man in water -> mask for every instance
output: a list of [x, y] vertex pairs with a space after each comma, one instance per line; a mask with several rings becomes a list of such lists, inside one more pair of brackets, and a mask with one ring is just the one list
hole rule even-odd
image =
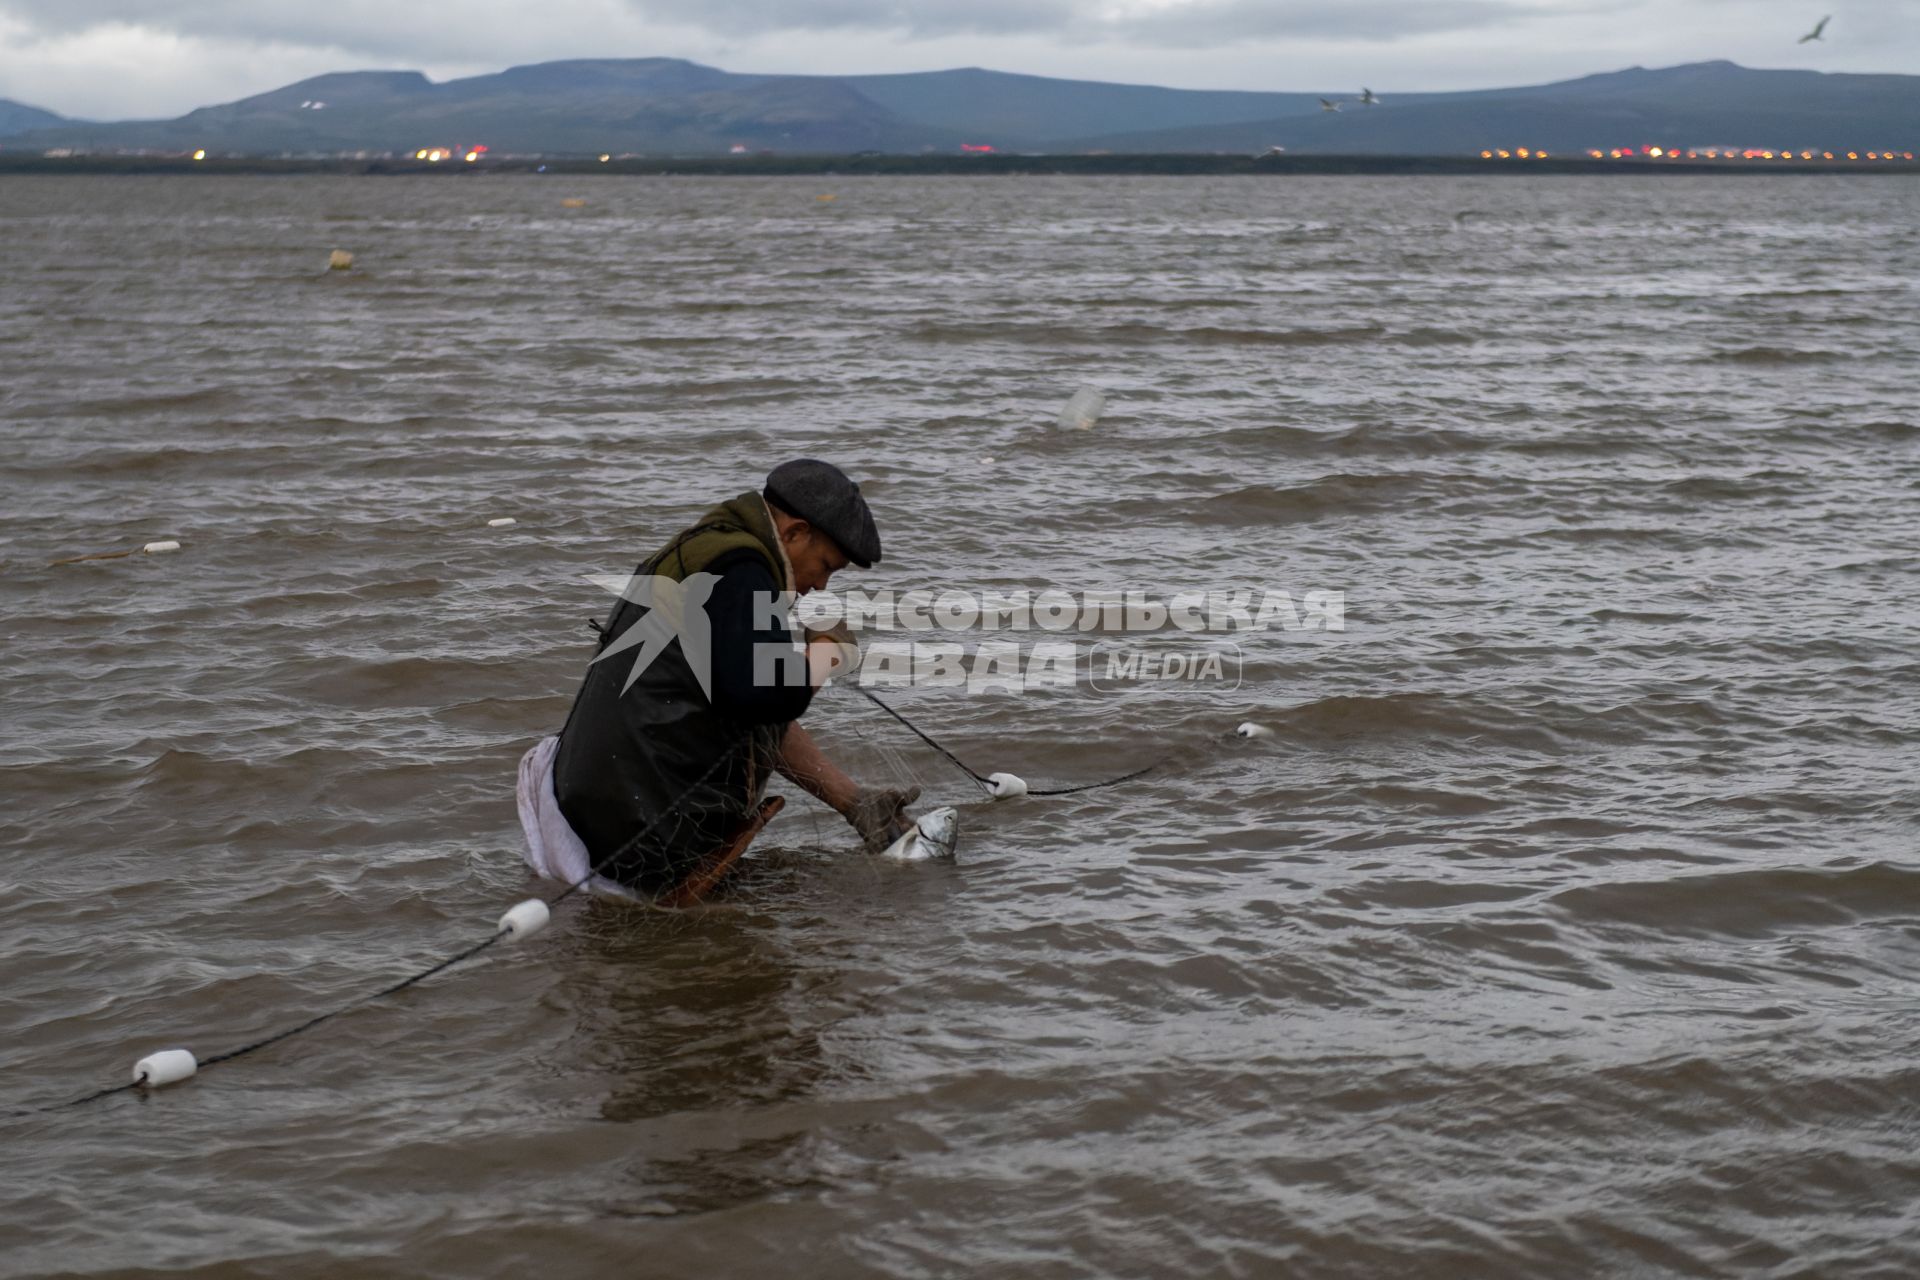
[[846, 817], [870, 850], [885, 848], [911, 824], [905, 809], [920, 793], [863, 787], [829, 761], [798, 721], [825, 679], [855, 663], [858, 650], [845, 630], [796, 637], [781, 602], [826, 587], [831, 575], [852, 563], [866, 569], [882, 558], [877, 526], [857, 484], [827, 462], [802, 458], [775, 467], [761, 492], [747, 491], [713, 508], [640, 566], [606, 626], [565, 727], [529, 752], [521, 765], [519, 798], [530, 863], [538, 873], [572, 881], [592, 870], [626, 889], [670, 906], [698, 901], [724, 876], [784, 801], [762, 796], [772, 773], [780, 773]]

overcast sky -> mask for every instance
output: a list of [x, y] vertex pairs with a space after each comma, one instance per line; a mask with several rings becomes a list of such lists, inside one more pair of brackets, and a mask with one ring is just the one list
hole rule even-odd
[[[842, 74], [975, 66], [1052, 76], [1193, 87], [1305, 91], [1452, 89], [1536, 83], [1607, 70], [1727, 58], [1747, 66], [1920, 73], [1920, 0], [540, 0], [111, 0], [0, 0], [0, 96], [89, 119], [168, 117], [338, 69], [419, 69], [437, 81], [566, 57], [673, 56], [746, 72]], [[1795, 43], [1828, 11], [1834, 15], [1822, 43]]]

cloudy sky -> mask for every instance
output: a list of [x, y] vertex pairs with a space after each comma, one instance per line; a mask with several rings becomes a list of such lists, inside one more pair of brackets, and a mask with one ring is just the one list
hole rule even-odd
[[[168, 117], [337, 69], [418, 68], [437, 81], [532, 62], [575, 57], [675, 56], [737, 71], [840, 74], [978, 66], [1052, 76], [1196, 87], [1313, 91], [1452, 89], [1534, 83], [1606, 70], [1725, 58], [1750, 66], [1920, 73], [1920, 0], [540, 0], [97, 0], [0, 0], [0, 96], [87, 118]], [[1829, 11], [1834, 15], [1823, 43], [1795, 41]]]

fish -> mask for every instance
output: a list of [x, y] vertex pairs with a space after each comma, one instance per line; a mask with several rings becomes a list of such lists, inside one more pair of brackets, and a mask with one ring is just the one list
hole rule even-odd
[[905, 862], [931, 860], [952, 860], [955, 855], [958, 833], [957, 809], [948, 806], [933, 810], [919, 817], [907, 831], [880, 855], [890, 860]]

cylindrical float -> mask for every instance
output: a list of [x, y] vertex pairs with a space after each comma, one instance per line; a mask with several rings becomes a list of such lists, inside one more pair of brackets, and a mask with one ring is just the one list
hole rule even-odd
[[1004, 772], [994, 772], [987, 777], [991, 795], [995, 800], [1013, 798], [1026, 795], [1029, 789], [1025, 780], [1013, 774]]
[[544, 928], [550, 921], [550, 912], [546, 903], [537, 897], [518, 903], [501, 917], [498, 924], [499, 930], [506, 934], [508, 941], [519, 941], [532, 936]]
[[188, 1079], [197, 1073], [198, 1062], [194, 1055], [186, 1049], [171, 1049], [151, 1054], [141, 1059], [133, 1066], [134, 1083], [151, 1088], [158, 1087]]

